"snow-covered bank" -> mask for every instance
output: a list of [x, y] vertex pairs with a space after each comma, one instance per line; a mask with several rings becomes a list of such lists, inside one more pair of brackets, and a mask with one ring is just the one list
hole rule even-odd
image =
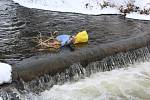
[[[19, 4], [29, 8], [36, 8], [41, 9], [54, 11], [67, 12], [72, 12], [86, 14], [92, 14], [96, 15], [103, 14], [120, 14], [120, 7], [122, 7], [124, 11], [125, 9], [127, 13], [134, 12], [140, 12], [146, 10], [150, 13], [150, 0], [72, 0], [74, 1], [70, 0], [14, 0], [14, 2], [19, 3]], [[135, 18], [135, 15], [134, 17], [132, 13], [132, 18]], [[143, 19], [141, 16], [140, 19]], [[131, 5], [133, 6], [129, 6], [129, 4]], [[150, 20], [149, 18], [146, 20]]]
[[[75, 1], [67, 0], [13, 0], [17, 3], [19, 3], [19, 4], [29, 8], [36, 8], [41, 9], [54, 11], [67, 12], [81, 13], [84, 14], [92, 14], [96, 15], [100, 14], [118, 14], [119, 10], [115, 9], [115, 10], [114, 12], [114, 8], [106, 8], [103, 10], [102, 11], [100, 4], [104, 1], [100, 0], [73, 0]], [[108, 13], [107, 11], [108, 11], [110, 12]], [[106, 12], [104, 12], [105, 10]]]
[[146, 15], [140, 14], [134, 12], [134, 13], [127, 14], [126, 17], [127, 18], [139, 19], [146, 20], [150, 20], [150, 15]]
[[0, 63], [0, 85], [4, 83], [10, 83], [12, 80], [11, 74], [12, 70], [12, 67], [8, 64], [4, 63]]

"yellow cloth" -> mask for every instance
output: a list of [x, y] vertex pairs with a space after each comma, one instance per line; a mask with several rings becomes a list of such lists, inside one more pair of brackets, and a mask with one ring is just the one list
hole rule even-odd
[[83, 32], [79, 32], [75, 37], [75, 41], [74, 44], [81, 43], [88, 42], [88, 33], [85, 31], [81, 31]]

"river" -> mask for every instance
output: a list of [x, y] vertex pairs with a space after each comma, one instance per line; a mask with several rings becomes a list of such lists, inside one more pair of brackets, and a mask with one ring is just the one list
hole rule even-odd
[[[120, 15], [89, 15], [74, 13], [59, 12], [44, 10], [36, 9], [32, 8], [32, 9], [21, 6], [15, 3], [11, 0], [1, 0], [0, 3], [0, 61], [8, 63], [12, 65], [22, 61], [24, 59], [31, 58], [37, 56], [48, 54], [55, 54], [52, 52], [42, 52], [35, 49], [36, 44], [34, 39], [39, 36], [39, 32], [41, 32], [43, 36], [49, 36], [50, 32], [59, 31], [59, 35], [64, 33], [69, 34], [75, 33], [82, 30], [87, 30], [90, 34], [90, 38], [89, 43], [79, 48], [76, 48], [76, 51], [88, 48], [91, 48], [99, 44], [106, 44], [112, 42], [135, 37], [150, 32], [150, 21], [143, 21], [131, 19], [124, 18], [124, 16]], [[54, 84], [54, 86], [48, 88], [44, 91], [39, 94], [34, 95], [31, 91], [22, 96], [20, 92], [18, 95], [20, 94], [22, 99], [53, 100], [114, 100], [150, 100], [150, 93], [149, 95], [150, 88], [150, 71], [149, 67], [150, 65], [149, 61], [145, 60], [145, 61], [135, 63], [128, 65], [128, 68], [116, 69], [111, 71], [101, 72], [94, 73], [88, 77], [82, 78], [77, 81], [69, 82], [59, 85]], [[61, 51], [56, 53], [72, 52], [65, 48]], [[15, 92], [15, 90], [11, 89]]]

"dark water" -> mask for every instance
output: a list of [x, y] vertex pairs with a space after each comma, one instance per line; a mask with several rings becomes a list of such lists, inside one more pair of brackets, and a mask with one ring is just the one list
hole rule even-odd
[[[40, 31], [42, 34], [42, 36], [49, 36], [49, 33], [57, 30], [61, 35], [62, 33], [71, 34], [83, 30], [87, 30], [90, 34], [89, 43], [79, 48], [76, 48], [75, 52], [82, 49], [91, 48], [99, 44], [103, 44], [128, 38], [132, 38], [142, 34], [150, 32], [150, 21], [142, 21], [130, 19], [126, 19], [121, 15], [101, 15], [97, 16], [77, 14], [73, 13], [66, 13], [54, 12], [42, 10], [25, 8], [16, 4], [11, 0], [1, 0], [0, 3], [0, 61], [6, 62], [12, 64], [19, 62], [23, 59], [34, 56], [39, 55], [47, 54], [46, 52], [41, 52], [36, 49], [35, 37], [38, 37]], [[68, 72], [68, 68], [65, 73], [56, 74], [54, 77], [47, 75], [39, 78], [28, 83], [23, 83], [22, 86], [18, 86], [15, 82], [8, 86], [7, 85], [0, 89], [0, 95], [6, 100], [18, 100], [18, 98], [24, 98], [22, 100], [26, 99], [31, 100], [28, 98], [34, 96], [30, 93], [33, 91], [33, 93], [38, 93], [47, 89], [50, 89], [53, 85], [58, 84], [62, 84], [68, 81], [73, 78], [71, 76], [79, 78], [79, 79], [83, 77], [88, 76], [88, 77], [92, 74], [96, 72], [103, 71], [110, 71], [108, 70], [123, 68], [135, 62], [146, 61], [150, 59], [149, 48], [146, 47], [141, 49], [134, 51], [127, 52], [126, 54], [120, 54], [111, 56], [107, 58], [107, 57], [101, 61], [94, 62], [88, 65], [87, 69], [85, 69], [80, 65], [74, 65], [72, 70], [72, 66]], [[68, 52], [72, 52], [65, 48], [57, 53]], [[143, 82], [148, 82], [144, 84], [150, 84], [147, 80]], [[133, 83], [133, 79], [131, 79], [131, 83]], [[119, 80], [117, 85], [119, 85], [120, 80]], [[20, 88], [25, 91], [20, 91]], [[53, 95], [50, 92], [49, 96]], [[52, 54], [50, 51], [48, 54]], [[126, 90], [123, 87], [122, 90]], [[74, 98], [75, 96], [71, 97]], [[137, 75], [134, 76], [137, 77]], [[122, 79], [122, 77], [119, 78]], [[115, 93], [115, 91], [112, 92]], [[145, 97], [145, 95], [142, 96]], [[137, 96], [140, 94], [136, 95]], [[55, 95], [58, 96], [60, 95]]]
[[[40, 31], [42, 34], [42, 36], [50, 36], [49, 32], [59, 31], [60, 34], [64, 33], [69, 34], [75, 33], [82, 30], [87, 30], [90, 34], [90, 39], [88, 44], [80, 48], [78, 48], [75, 50], [85, 49], [88, 47], [92, 47], [97, 45], [98, 44], [102, 44], [110, 42], [117, 41], [128, 38], [137, 37], [135, 36], [143, 34], [146, 32], [150, 32], [150, 22], [148, 21], [142, 21], [130, 19], [125, 19], [124, 16], [118, 15], [101, 15], [97, 16], [68, 13], [53, 12], [49, 11], [35, 9], [31, 9], [20, 6], [16, 4], [11, 0], [1, 0], [0, 3], [0, 60], [11, 64], [15, 63], [29, 57], [37, 55], [45, 54], [45, 52], [39, 52], [36, 48], [35, 37], [38, 37]], [[69, 52], [71, 51], [64, 49], [66, 50], [59, 51], [62, 52]]]

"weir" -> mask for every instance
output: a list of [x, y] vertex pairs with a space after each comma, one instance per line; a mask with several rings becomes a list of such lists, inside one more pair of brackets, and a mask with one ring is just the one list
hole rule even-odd
[[63, 71], [64, 72], [56, 73], [56, 74], [52, 76], [51, 74], [44, 75], [32, 80], [33, 81], [27, 82], [23, 82], [24, 86], [24, 89], [30, 89], [28, 90], [33, 92], [33, 93], [46, 90], [47, 88], [51, 88], [54, 85], [61, 85], [65, 83], [66, 82], [72, 82], [77, 81], [86, 77], [91, 77], [89, 76], [95, 73], [100, 72], [110, 71], [115, 69], [126, 68], [130, 65], [141, 62], [145, 62], [150, 60], [150, 47], [147, 46], [147, 47], [140, 48], [135, 50], [131, 50], [125, 53], [121, 53], [115, 54], [111, 56], [106, 57], [103, 59], [102, 60], [89, 63], [86, 67], [82, 66], [81, 63], [76, 63], [72, 65], [68, 68]]
[[[62, 72], [66, 69], [75, 64], [78, 63], [85, 68], [92, 62], [94, 62], [102, 60], [102, 59], [112, 55], [116, 54], [120, 52], [125, 52], [143, 47], [148, 46], [150, 42], [150, 35], [148, 34], [144, 34], [142, 35], [141, 35], [127, 39], [126, 39], [119, 41], [114, 42], [101, 45], [96, 45], [96, 46], [92, 48], [88, 48], [65, 54], [66, 53], [61, 54], [57, 54], [52, 56], [43, 56], [31, 58], [26, 59], [17, 64], [13, 66], [14, 70], [13, 71], [13, 80], [16, 80], [21, 79], [24, 81], [30, 81], [40, 76], [47, 74], [51, 75], [52, 76], [57, 74], [55, 73], [59, 73]], [[111, 59], [109, 62], [111, 63]]]
[[[6, 100], [11, 100], [12, 98], [17, 100], [21, 100], [25, 98], [30, 99], [34, 96], [41, 92], [51, 88], [54, 85], [60, 84], [59, 85], [66, 83], [64, 82], [72, 82], [77, 81], [86, 77], [88, 77], [93, 74], [97, 72], [112, 71], [110, 70], [122, 68], [126, 68], [131, 64], [148, 61], [150, 60], [150, 47], [148, 46], [142, 46], [144, 47], [137, 46], [140, 48], [136, 49], [131, 49], [127, 51], [115, 53], [110, 56], [105, 57], [100, 60], [95, 61], [91, 62], [88, 63], [87, 66], [83, 66], [83, 65], [81, 62], [73, 63], [70, 67], [66, 68], [64, 68], [64, 71], [59, 72], [59, 71], [53, 75], [51, 73], [45, 74], [42, 75], [31, 80], [32, 81], [25, 82], [22, 80], [18, 80], [20, 81], [19, 85], [18, 83], [13, 83], [15, 84], [11, 86], [7, 86], [0, 89], [0, 96]], [[147, 39], [144, 43], [148, 43]]]

